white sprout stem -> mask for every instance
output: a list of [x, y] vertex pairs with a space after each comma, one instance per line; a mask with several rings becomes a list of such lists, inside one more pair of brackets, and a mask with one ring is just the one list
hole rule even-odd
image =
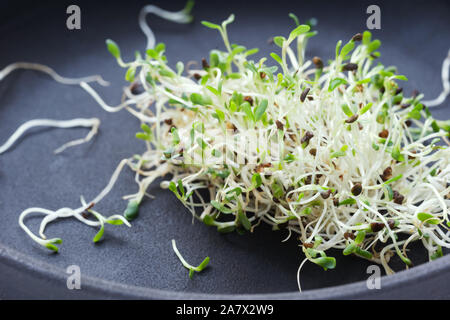
[[302, 268], [304, 265], [308, 260], [308, 258], [305, 258], [301, 263], [299, 266], [298, 270], [297, 271], [297, 281], [299, 292], [302, 292], [301, 283], [300, 273]]
[[446, 98], [450, 93], [450, 82], [449, 78], [450, 60], [450, 49], [448, 53], [448, 54], [442, 65], [442, 80], [443, 90], [439, 95], [438, 97], [432, 100], [428, 100], [422, 102], [429, 107], [433, 107], [441, 105], [445, 100]]
[[187, 13], [185, 9], [177, 12], [172, 12], [164, 10], [154, 5], [147, 5], [142, 8], [139, 14], [138, 22], [140, 27], [142, 31], [145, 35], [147, 39], [147, 49], [154, 48], [155, 44], [155, 37], [153, 32], [146, 22], [146, 16], [151, 13], [156, 15], [167, 20], [178, 23], [188, 23], [192, 21], [192, 17]]
[[81, 82], [80, 85], [85, 91], [89, 93], [100, 106], [106, 111], [112, 113], [117, 112], [123, 109], [131, 104], [135, 104], [136, 102], [133, 98], [124, 102], [117, 106], [111, 106], [105, 103], [104, 101], [96, 91], [89, 85], [85, 82]]
[[18, 62], [9, 65], [0, 71], [0, 81], [2, 80], [12, 72], [19, 69], [23, 69], [39, 71], [47, 74], [53, 78], [56, 81], [62, 84], [69, 85], [78, 85], [83, 82], [96, 82], [103, 86], [108, 86], [109, 82], [105, 81], [101, 76], [97, 75], [79, 78], [72, 78], [62, 77], [51, 68], [45, 65], [40, 64], [36, 63], [22, 62]]
[[[67, 218], [74, 217], [85, 224], [91, 226], [98, 226], [102, 224], [102, 221], [91, 221], [83, 217], [81, 214], [86, 209], [87, 205], [82, 197], [82, 207], [76, 209], [62, 208], [56, 211], [53, 211], [41, 208], [29, 208], [22, 212], [19, 218], [19, 224], [24, 231], [36, 242], [44, 246], [51, 240], [47, 240], [44, 232], [47, 225], [58, 218]], [[94, 200], [89, 203], [93, 204], [97, 204], [112, 190], [122, 170], [129, 160], [124, 158], [119, 164], [114, 172], [105, 188], [97, 195]], [[33, 234], [23, 222], [25, 217], [31, 213], [42, 213], [46, 215], [41, 222], [39, 230], [40, 238]], [[123, 221], [125, 225], [130, 226], [130, 225], [122, 216], [114, 215], [107, 218], [110, 219], [117, 218]]]
[[83, 127], [87, 127], [92, 129], [85, 138], [72, 141], [65, 144], [59, 148], [55, 150], [55, 153], [59, 153], [65, 150], [66, 148], [85, 143], [91, 140], [93, 136], [97, 133], [100, 124], [100, 120], [96, 118], [86, 119], [79, 118], [81, 119], [63, 120], [37, 119], [29, 121], [21, 125], [10, 137], [4, 144], [0, 146], [0, 154], [6, 152], [25, 132], [34, 127], [43, 127], [41, 126], [49, 127], [64, 128]]
[[171, 241], [173, 250], [179, 259], [182, 263], [185, 268], [190, 269], [195, 269], [197, 268], [193, 266], [188, 263], [183, 257], [179, 251], [176, 245], [176, 242], [173, 238]]

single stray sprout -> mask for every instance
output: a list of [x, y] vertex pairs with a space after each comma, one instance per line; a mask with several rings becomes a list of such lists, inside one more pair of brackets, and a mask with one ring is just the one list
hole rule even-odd
[[199, 272], [203, 271], [208, 265], [211, 258], [207, 257], [203, 260], [201, 264], [196, 267], [191, 265], [188, 263], [186, 261], [182, 256], [177, 248], [176, 243], [174, 239], [172, 239], [172, 247], [175, 253], [181, 262], [182, 262], [183, 266], [189, 270], [189, 277], [192, 279], [195, 272]]
[[61, 120], [37, 119], [29, 121], [21, 125], [8, 140], [2, 145], [0, 145], [0, 154], [5, 152], [27, 131], [32, 128], [42, 126], [62, 128], [83, 127], [91, 127], [91, 130], [85, 138], [72, 141], [65, 144], [54, 151], [55, 154], [60, 153], [67, 148], [84, 143], [89, 141], [97, 134], [100, 124], [100, 120], [96, 118], [90, 119], [74, 119], [65, 121]]

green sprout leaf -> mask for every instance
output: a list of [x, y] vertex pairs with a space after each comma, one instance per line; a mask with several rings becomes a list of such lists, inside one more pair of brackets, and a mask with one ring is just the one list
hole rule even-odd
[[421, 212], [417, 214], [417, 218], [421, 221], [430, 224], [436, 225], [440, 223], [440, 220], [436, 218], [432, 215], [428, 213], [422, 212]]
[[273, 53], [270, 53], [270, 56], [281, 65], [283, 66], [283, 62], [280, 56], [275, 53], [271, 52]]
[[300, 25], [298, 17], [293, 13], [289, 13], [288, 17], [289, 16], [292, 20], [293, 19], [297, 27], [298, 26]]
[[176, 245], [176, 243], [174, 239], [172, 239], [172, 248], [184, 267], [189, 270], [189, 275], [190, 279], [192, 279], [195, 272], [199, 272], [203, 271], [209, 264], [211, 258], [207, 257], [196, 267], [191, 265], [183, 258]]
[[361, 244], [364, 240], [366, 235], [366, 232], [362, 230], [360, 231], [358, 231], [357, 235], [354, 241], [356, 245], [357, 244]]
[[243, 104], [242, 102], [241, 108], [244, 112], [249, 120], [254, 121], [255, 121], [255, 118], [250, 104], [246, 101]]
[[135, 78], [135, 76], [136, 68], [132, 67], [130, 67], [127, 71], [125, 76], [125, 80], [131, 82], [133, 82]]
[[214, 225], [215, 221], [213, 217], [209, 215], [206, 215], [203, 217], [203, 221], [205, 225], [212, 226]]
[[310, 26], [308, 25], [300, 25], [297, 27], [290, 33], [288, 41], [290, 42], [294, 40], [296, 38], [302, 34], [303, 34], [309, 31], [310, 30]]
[[54, 239], [47, 240], [45, 243], [45, 247], [48, 249], [57, 253], [59, 250], [59, 248], [54, 244], [62, 244], [62, 239], [58, 238], [54, 238]]
[[206, 26], [207, 27], [212, 29], [216, 29], [220, 31], [221, 31], [221, 26], [207, 21], [201, 21], [202, 25]]
[[361, 115], [365, 113], [370, 110], [373, 105], [372, 101], [371, 103], [368, 103], [367, 105], [360, 109], [359, 114]]
[[334, 257], [318, 257], [320, 258], [311, 259], [312, 262], [322, 267], [325, 271], [329, 269], [334, 269], [336, 266], [336, 261]]
[[99, 242], [102, 238], [104, 233], [104, 225], [101, 225], [101, 227], [98, 232], [93, 239], [94, 244], [95, 243]]
[[107, 39], [106, 42], [107, 48], [110, 53], [117, 59], [121, 58], [120, 57], [120, 51], [119, 47], [113, 40], [109, 39]]
[[344, 46], [341, 51], [340, 56], [342, 59], [346, 59], [347, 55], [354, 49], [355, 45], [355, 44], [352, 40], [345, 45]]
[[276, 45], [281, 48], [282, 46], [283, 48], [283, 43], [287, 40], [284, 37], [280, 36], [275, 36], [273, 40]]
[[384, 182], [385, 185], [386, 183], [386, 185], [396, 181], [402, 178], [404, 176], [401, 174]]
[[124, 212], [124, 217], [129, 221], [133, 220], [138, 217], [139, 211], [139, 202], [136, 200], [130, 200], [128, 203], [126, 210]]
[[229, 214], [233, 212], [232, 210], [226, 207], [222, 204], [219, 202], [215, 200], [213, 200], [210, 202], [212, 206], [221, 212], [225, 214]]
[[405, 161], [405, 159], [403, 155], [402, 155], [400, 151], [400, 147], [398, 146], [397, 146], [393, 148], [391, 154], [392, 158], [400, 162]]
[[349, 199], [346, 199], [338, 203], [340, 204], [338, 204], [339, 206], [344, 205], [351, 205], [356, 204], [356, 200], [352, 198], [347, 198]]
[[360, 247], [356, 247], [355, 252], [358, 255], [363, 257], [367, 259], [372, 259], [373, 256], [369, 251], [361, 249]]
[[210, 97], [202, 95], [198, 93], [192, 93], [190, 97], [191, 102], [197, 105], [201, 105], [203, 106], [212, 104], [212, 101]]
[[352, 112], [347, 104], [343, 104], [341, 107], [344, 113], [349, 117], [353, 116], [353, 112]]
[[267, 99], [263, 99], [260, 103], [256, 109], [254, 114], [255, 116], [255, 121], [258, 121], [262, 119], [264, 112], [265, 112], [268, 105], [268, 101]]
[[355, 252], [357, 247], [355, 243], [353, 242], [351, 242], [343, 251], [343, 255], [349, 255]]
[[107, 223], [113, 225], [120, 225], [125, 224], [123, 223], [125, 222], [120, 219], [108, 219], [104, 221]]
[[329, 86], [328, 91], [331, 92], [339, 86], [348, 83], [345, 79], [341, 78], [335, 78], [331, 80]]
[[238, 218], [243, 227], [247, 230], [250, 230], [251, 228], [251, 223], [247, 217], [244, 211], [243, 210], [239, 210], [238, 213]]
[[48, 249], [52, 251], [57, 252], [59, 251], [59, 248], [56, 246], [50, 243], [46, 243], [45, 246]]

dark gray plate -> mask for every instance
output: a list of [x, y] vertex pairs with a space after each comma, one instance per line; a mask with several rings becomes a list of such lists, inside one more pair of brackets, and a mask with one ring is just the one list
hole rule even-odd
[[[102, 121], [101, 131], [93, 142], [69, 150], [58, 156], [51, 154], [55, 148], [86, 133], [83, 129], [37, 129], [24, 136], [15, 147], [0, 157], [0, 297], [7, 298], [344, 298], [449, 298], [450, 256], [382, 279], [382, 290], [368, 290], [365, 285], [367, 262], [335, 252], [338, 268], [326, 272], [314, 265], [306, 265], [302, 273], [303, 294], [297, 292], [296, 271], [303, 257], [295, 239], [282, 243], [286, 232], [274, 232], [263, 226], [250, 235], [222, 235], [200, 223], [191, 224], [191, 217], [170, 192], [160, 190], [157, 183], [149, 191], [157, 198], [145, 202], [132, 228], [109, 226], [102, 243], [94, 245], [91, 240], [97, 231], [70, 219], [49, 225], [47, 235], [64, 238], [60, 254], [50, 254], [31, 241], [18, 226], [17, 219], [22, 210], [34, 206], [53, 209], [78, 206], [80, 194], [90, 200], [104, 187], [120, 159], [142, 151], [144, 146], [133, 137], [140, 123], [126, 112], [107, 114], [81, 88], [59, 85], [44, 75], [29, 71], [17, 71], [0, 83], [0, 141], [5, 140], [22, 122], [36, 118], [70, 119], [77, 117], [99, 117]], [[16, 61], [32, 61], [49, 65], [61, 74], [73, 77], [99, 73], [112, 82], [109, 88], [97, 88], [109, 104], [120, 102], [124, 73], [105, 49], [104, 38], [112, 38], [120, 45], [125, 59], [133, 57], [135, 50], [144, 50], [145, 40], [138, 27], [137, 14], [145, 1], [104, 2], [100, 1], [51, 1], [35, 4], [4, 0], [0, 6], [0, 67]], [[150, 16], [149, 20], [158, 40], [166, 43], [169, 62], [199, 60], [211, 49], [223, 46], [218, 35], [200, 24], [200, 20], [221, 21], [234, 11], [237, 20], [229, 29], [232, 42], [262, 48], [259, 56], [277, 50], [266, 41], [274, 35], [286, 35], [294, 26], [287, 14], [294, 11], [303, 21], [313, 16], [319, 19], [319, 35], [310, 42], [308, 57], [318, 55], [326, 59], [333, 55], [335, 43], [365, 29], [366, 7], [373, 2], [355, 1], [286, 1], [230, 2], [198, 1], [194, 13], [197, 21], [190, 25], [178, 25]], [[378, 1], [382, 14], [382, 29], [372, 33], [383, 42], [381, 61], [385, 64], [397, 66], [410, 80], [405, 87], [406, 94], [417, 88], [430, 99], [441, 92], [440, 69], [449, 48], [450, 6], [447, 1]], [[126, 170], [111, 194], [96, 209], [106, 214], [121, 213], [126, 205], [121, 196], [136, 191], [132, 173]], [[176, 239], [180, 250], [189, 262], [198, 263], [208, 254], [211, 258], [211, 267], [191, 280], [171, 249], [171, 238]], [[82, 13], [82, 30], [70, 31], [65, 28], [66, 8], [71, 3], [79, 3]], [[82, 275], [82, 291], [71, 291], [66, 288], [66, 267], [79, 264]], [[416, 245], [410, 255], [416, 265], [426, 262], [426, 252]], [[448, 101], [433, 111], [436, 118], [449, 119]], [[177, 1], [162, 4], [165, 8], [176, 10], [185, 5]], [[40, 220], [32, 217], [26, 221], [35, 229]]]

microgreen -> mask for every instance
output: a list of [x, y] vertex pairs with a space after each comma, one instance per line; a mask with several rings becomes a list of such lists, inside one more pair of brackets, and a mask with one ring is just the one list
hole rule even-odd
[[192, 279], [195, 272], [199, 272], [203, 271], [209, 264], [211, 258], [207, 257], [196, 267], [191, 265], [183, 258], [176, 245], [176, 243], [174, 239], [172, 239], [172, 247], [175, 253], [185, 268], [189, 270], [189, 278]]

